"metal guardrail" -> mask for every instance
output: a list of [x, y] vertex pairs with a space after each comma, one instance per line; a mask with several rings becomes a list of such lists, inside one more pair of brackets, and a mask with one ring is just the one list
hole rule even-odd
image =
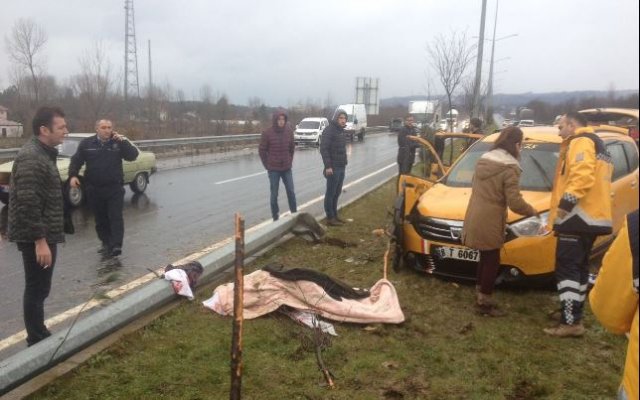
[[[157, 139], [141, 140], [131, 141], [137, 146], [141, 148], [149, 148], [156, 147], [188, 145], [241, 141], [248, 141], [260, 139], [260, 134], [241, 134], [239, 135], [231, 135], [211, 136], [195, 137], [179, 138]], [[0, 159], [5, 159], [14, 158], [17, 154], [20, 148], [10, 148], [8, 149], [0, 149]]]
[[[12, 356], [0, 361], [0, 396], [13, 388], [37, 374], [68, 358], [75, 353], [132, 321], [169, 302], [178, 298], [166, 280], [157, 279], [144, 286], [107, 305], [98, 311], [78, 320], [72, 329], [63, 329], [46, 340], [27, 348]], [[293, 216], [285, 217], [252, 232], [247, 232], [245, 246], [247, 256], [253, 255], [273, 244], [292, 231], [305, 232], [320, 236], [324, 235], [324, 230], [310, 214], [302, 213]], [[223, 271], [233, 265], [235, 253], [234, 243], [232, 242], [203, 256], [197, 260], [204, 266], [204, 271], [199, 280], [199, 284], [205, 284], [219, 277]]]
[[213, 143], [220, 143], [238, 141], [243, 141], [256, 140], [260, 138], [261, 134], [242, 134], [238, 135], [207, 136], [200, 137], [178, 138], [159, 139], [141, 140], [133, 141], [133, 143], [142, 148], [184, 145], [204, 144]]
[[[260, 139], [260, 134], [240, 134], [238, 135], [204, 136], [200, 137], [175, 138], [161, 139], [152, 139], [131, 141], [137, 146], [141, 148], [147, 148], [171, 146], [190, 145], [214, 143], [219, 143], [239, 141], [248, 141]], [[7, 159], [14, 158], [20, 149], [18, 148], [10, 148], [8, 149], [0, 149], [0, 159]], [[371, 133], [383, 131], [387, 129], [387, 127], [378, 127], [370, 127], [366, 129]]]
[[8, 158], [12, 158], [16, 156], [19, 150], [19, 148], [11, 148], [7, 149], [0, 149], [0, 159]]
[[[155, 280], [150, 283], [114, 301], [95, 313], [79, 320], [69, 333], [67, 328], [59, 331], [46, 340], [27, 348], [8, 358], [0, 361], [0, 396], [56, 364], [70, 357], [77, 352], [134, 320], [140, 318], [156, 308], [173, 301], [178, 297], [165, 280]], [[256, 254], [274, 244], [288, 233], [322, 235], [325, 231], [318, 223], [324, 216], [315, 217], [306, 213], [300, 213], [295, 215], [283, 217], [276, 221], [247, 234], [245, 243], [247, 256]], [[233, 265], [235, 251], [233, 241], [197, 259], [205, 268], [199, 284], [205, 284], [219, 277], [228, 268]], [[350, 200], [340, 205], [341, 209], [351, 204], [385, 184], [389, 180], [384, 180], [369, 187]]]

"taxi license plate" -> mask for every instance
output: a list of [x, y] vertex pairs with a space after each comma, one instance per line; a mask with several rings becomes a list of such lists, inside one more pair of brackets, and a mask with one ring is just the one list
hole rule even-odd
[[431, 251], [432, 253], [440, 258], [447, 259], [452, 259], [476, 262], [480, 261], [480, 254], [478, 250], [469, 249], [465, 248], [452, 247], [438, 246], [432, 246]]

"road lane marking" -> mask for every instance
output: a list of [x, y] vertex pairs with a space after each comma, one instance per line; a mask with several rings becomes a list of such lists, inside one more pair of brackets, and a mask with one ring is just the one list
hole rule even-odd
[[[155, 279], [158, 279], [156, 274], [152, 273], [148, 273], [126, 284], [105, 293], [103, 297], [108, 297], [108, 300], [99, 300], [93, 299], [88, 301], [86, 305], [83, 303], [46, 320], [45, 324], [49, 327], [56, 325], [76, 316], [84, 307], [83, 313], [102, 304], [106, 301], [111, 300]], [[172, 263], [173, 265], [181, 264], [198, 259], [202, 256], [233, 242], [235, 237], [231, 236], [213, 244], [201, 250]], [[27, 335], [25, 329], [0, 341], [0, 351], [1, 351], [26, 339]], [[363, 181], [397, 165], [395, 162], [342, 186], [347, 189]], [[298, 209], [304, 209], [323, 200], [324, 195], [315, 198], [302, 204]], [[250, 233], [271, 223], [271, 220], [266, 220], [247, 229], [245, 233]], [[164, 266], [155, 270], [157, 274], [164, 274]], [[290, 215], [291, 213], [287, 210], [282, 216]]]
[[236, 181], [252, 177], [265, 174], [268, 172], [266, 171], [262, 171], [260, 172], [243, 176], [216, 182], [213, 184], [219, 185]]

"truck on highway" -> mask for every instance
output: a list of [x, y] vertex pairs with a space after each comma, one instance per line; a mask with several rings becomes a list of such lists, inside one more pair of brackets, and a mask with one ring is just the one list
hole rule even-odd
[[[347, 113], [347, 124], [345, 128], [345, 133], [350, 141], [353, 141], [357, 135], [358, 141], [363, 141], [364, 139], [367, 126], [367, 118], [366, 109], [364, 104], [342, 104], [337, 107], [336, 110], [341, 109]], [[335, 111], [334, 116], [335, 118]]]
[[428, 125], [435, 126], [441, 118], [441, 107], [438, 101], [427, 100], [423, 101], [409, 101], [408, 113], [413, 116], [417, 126], [420, 129]]

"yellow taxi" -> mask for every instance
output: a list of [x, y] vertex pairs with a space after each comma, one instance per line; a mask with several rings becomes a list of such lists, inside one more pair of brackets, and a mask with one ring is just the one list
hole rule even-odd
[[422, 165], [422, 175], [434, 180], [442, 177], [455, 162], [459, 156], [463, 153], [474, 143], [478, 140], [484, 137], [484, 135], [467, 133], [452, 133], [439, 131], [433, 135], [432, 140], [428, 143], [422, 139], [418, 141], [424, 146], [421, 153]]
[[639, 118], [639, 109], [615, 108], [595, 108], [578, 111], [586, 117], [590, 125], [601, 126], [606, 126], [616, 131], [627, 134], [638, 144], [639, 138], [638, 122]]
[[[434, 179], [432, 173], [419, 175], [401, 175], [398, 182], [399, 192], [394, 207], [394, 235], [396, 239], [395, 254], [393, 266], [398, 269], [404, 265], [426, 273], [462, 279], [475, 279], [479, 255], [477, 251], [462, 246], [460, 239], [465, 214], [469, 201], [476, 162], [486, 152], [490, 150], [499, 134], [492, 134], [474, 143], [451, 167], [440, 179]], [[554, 177], [561, 141], [556, 126], [523, 127], [524, 139], [521, 156], [522, 173], [520, 183], [522, 193], [526, 201], [534, 206], [541, 216], [528, 218], [509, 212], [507, 220], [506, 241], [501, 253], [501, 268], [498, 281], [519, 281], [525, 278], [546, 280], [554, 273], [556, 240], [552, 233], [540, 234], [540, 225], [547, 223]], [[612, 180], [612, 199], [614, 234], [620, 229], [625, 215], [638, 208], [638, 147], [630, 136], [608, 126], [599, 126], [595, 128], [597, 136], [601, 137], [613, 159], [614, 169]], [[613, 239], [612, 235], [599, 237], [594, 246], [593, 256], [597, 256], [606, 250]], [[424, 139], [415, 139], [431, 151], [433, 157], [439, 157]], [[443, 168], [442, 162], [438, 161], [439, 167]]]

